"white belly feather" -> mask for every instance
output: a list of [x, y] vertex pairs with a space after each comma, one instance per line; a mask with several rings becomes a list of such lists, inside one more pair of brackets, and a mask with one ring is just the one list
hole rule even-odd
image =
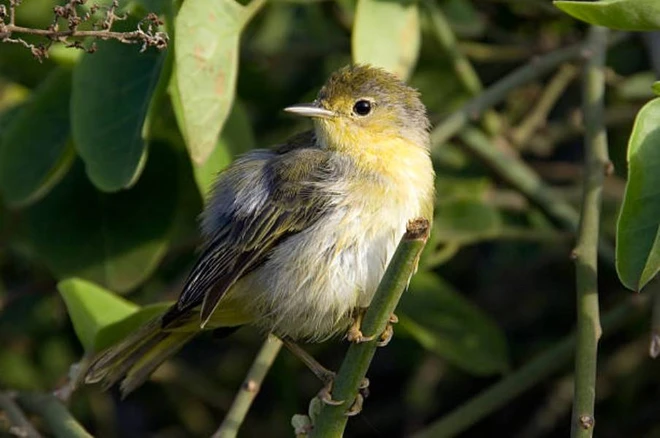
[[350, 322], [351, 313], [354, 308], [368, 306], [400, 239], [404, 233], [407, 221], [421, 214], [422, 199], [429, 194], [425, 191], [413, 190], [401, 190], [396, 191], [407, 196], [385, 196], [386, 201], [374, 208], [374, 203], [355, 198], [346, 203], [351, 207], [341, 207], [306, 230], [287, 239], [275, 249], [265, 264], [242, 279], [233, 288], [232, 295], [245, 303], [254, 315], [258, 325], [267, 330], [295, 339], [320, 340], [343, 332]]

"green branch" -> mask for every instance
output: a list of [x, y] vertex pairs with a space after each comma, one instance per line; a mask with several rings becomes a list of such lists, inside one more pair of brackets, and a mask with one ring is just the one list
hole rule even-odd
[[582, 57], [583, 53], [583, 44], [576, 45], [561, 49], [539, 57], [514, 71], [489, 87], [477, 97], [471, 100], [436, 126], [431, 133], [432, 144], [436, 147], [440, 147], [465, 127], [470, 121], [478, 118], [487, 110], [504, 100], [511, 91], [549, 73], [560, 65]]
[[649, 348], [649, 356], [655, 360], [660, 354], [660, 294], [653, 296], [652, 319], [652, 323], [651, 338]]
[[520, 148], [527, 144], [530, 137], [542, 126], [546, 123], [551, 110], [562, 96], [567, 88], [576, 76], [578, 76], [579, 69], [570, 63], [562, 66], [552, 79], [551, 79], [531, 111], [517, 127], [512, 130], [510, 137], [514, 144]]
[[[517, 370], [490, 387], [445, 416], [415, 434], [412, 438], [429, 438], [442, 437], [446, 438], [458, 435], [508, 403], [549, 376], [565, 368], [573, 357], [576, 343], [576, 334], [572, 333]], [[628, 322], [638, 317], [649, 308], [650, 295], [655, 296], [660, 295], [660, 291], [656, 290], [653, 294], [636, 295], [629, 298], [623, 303], [606, 313], [602, 318], [603, 328], [606, 335], [615, 333]]]
[[345, 414], [356, 398], [360, 384], [364, 379], [377, 347], [377, 338], [385, 329], [389, 319], [396, 307], [417, 265], [419, 257], [428, 237], [430, 223], [425, 219], [417, 219], [410, 222], [406, 232], [398, 246], [362, 322], [361, 329], [365, 337], [374, 336], [374, 340], [350, 346], [333, 384], [332, 396], [334, 400], [346, 401], [338, 406], [324, 405], [316, 420], [311, 436], [315, 438], [340, 438], [343, 434], [348, 418]]
[[[436, 126], [431, 133], [431, 140], [434, 147], [440, 147], [460, 131], [472, 120], [476, 120], [486, 111], [504, 100], [512, 90], [546, 75], [562, 64], [583, 58], [587, 55], [584, 44], [580, 43], [572, 46], [557, 50], [547, 54], [534, 58], [529, 62], [493, 84], [476, 97], [468, 102], [460, 109], [450, 115]], [[617, 33], [609, 40], [609, 46], [616, 45], [627, 37], [627, 33]]]
[[8, 434], [12, 436], [31, 438], [41, 438], [41, 435], [34, 427], [26, 417], [20, 407], [16, 403], [12, 394], [4, 393], [0, 393], [0, 416], [4, 416], [9, 423]]
[[585, 125], [585, 175], [581, 217], [576, 247], [574, 253], [576, 268], [577, 315], [577, 338], [575, 368], [575, 389], [572, 419], [572, 437], [588, 438], [592, 436], [595, 422], [594, 409], [595, 402], [598, 342], [601, 335], [601, 330], [599, 314], [597, 265], [598, 259], [599, 232], [604, 178], [611, 165], [609, 160], [606, 131], [604, 120], [605, 63], [608, 29], [594, 26], [590, 28], [586, 47], [591, 54], [584, 71], [583, 106]]
[[[456, 74], [457, 77], [469, 94], [474, 96], [483, 91], [483, 85], [477, 73], [468, 59], [460, 49], [458, 42], [449, 22], [439, 7], [434, 0], [426, 0], [423, 5], [429, 10], [429, 14], [433, 27], [434, 33], [439, 44], [447, 54]], [[497, 114], [493, 111], [489, 111], [484, 114], [484, 125], [489, 133], [493, 134], [497, 133], [500, 123]]]
[[77, 421], [60, 401], [54, 396], [50, 394], [36, 393], [18, 393], [16, 399], [23, 408], [40, 416], [48, 426], [53, 435], [57, 438], [94, 438]]
[[218, 430], [214, 433], [213, 438], [228, 438], [235, 437], [253, 401], [256, 396], [267, 373], [281, 349], [282, 341], [271, 334], [264, 342], [251, 367], [245, 379], [230, 408]]
[[[564, 228], [573, 232], [578, 231], [579, 221], [579, 215], [575, 208], [565, 200], [553, 192], [550, 187], [546, 185], [540, 177], [512, 151], [508, 154], [495, 146], [492, 140], [487, 137], [479, 130], [475, 128], [465, 128], [459, 135], [466, 148], [485, 163], [509, 184], [524, 195], [543, 210], [552, 220]], [[609, 263], [614, 264], [614, 249], [608, 241], [602, 239], [600, 249], [601, 256]]]
[[446, 52], [459, 80], [471, 95], [475, 95], [482, 91], [482, 84], [478, 75], [467, 58], [459, 48], [457, 40], [449, 22], [434, 0], [425, 0], [423, 4], [429, 11], [429, 15], [437, 41]]

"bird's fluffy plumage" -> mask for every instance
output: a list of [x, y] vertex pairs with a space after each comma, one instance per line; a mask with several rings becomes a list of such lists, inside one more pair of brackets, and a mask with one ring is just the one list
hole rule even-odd
[[[431, 219], [434, 199], [434, 175], [429, 155], [428, 119], [417, 92], [383, 70], [365, 66], [350, 66], [335, 73], [321, 90], [314, 105], [332, 116], [315, 119], [315, 129], [298, 135], [272, 150], [255, 150], [239, 158], [218, 176], [214, 191], [202, 216], [202, 230], [206, 242], [177, 302], [165, 315], [119, 345], [101, 354], [92, 365], [87, 380], [112, 383], [126, 373], [125, 389], [131, 389], [144, 380], [157, 364], [181, 347], [191, 337], [180, 334], [200, 331], [199, 313], [203, 329], [251, 323], [276, 334], [297, 339], [320, 340], [346, 330], [353, 309], [369, 304], [410, 218], [421, 216]], [[359, 114], [353, 109], [357, 100], [367, 100], [372, 105], [369, 115]]]

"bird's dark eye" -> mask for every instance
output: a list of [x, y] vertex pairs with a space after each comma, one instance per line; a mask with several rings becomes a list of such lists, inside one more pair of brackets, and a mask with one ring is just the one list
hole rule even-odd
[[359, 100], [354, 104], [353, 111], [356, 114], [361, 116], [365, 116], [369, 114], [370, 113], [372, 109], [372, 105], [370, 101], [366, 100]]

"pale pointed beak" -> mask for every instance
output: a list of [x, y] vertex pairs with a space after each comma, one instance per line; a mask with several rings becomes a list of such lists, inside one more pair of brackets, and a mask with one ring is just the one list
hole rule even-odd
[[284, 112], [285, 111], [299, 115], [309, 117], [326, 118], [330, 118], [335, 116], [334, 112], [321, 107], [318, 103], [314, 102], [315, 103], [298, 104], [284, 108]]

